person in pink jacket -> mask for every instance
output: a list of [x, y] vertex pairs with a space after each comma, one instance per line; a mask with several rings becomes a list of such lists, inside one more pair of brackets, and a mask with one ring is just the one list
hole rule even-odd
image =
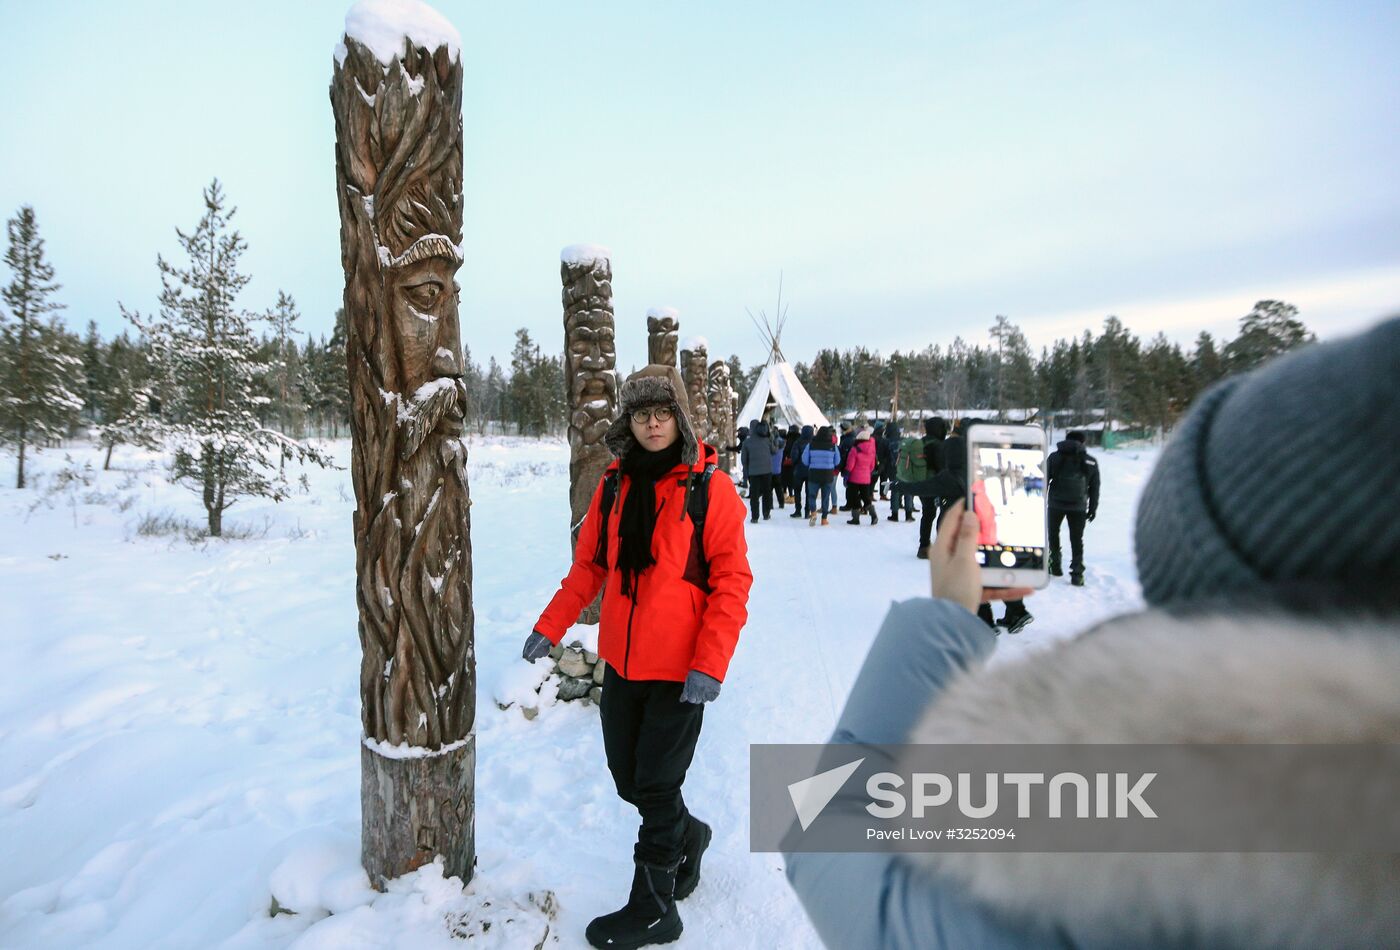
[[987, 494], [984, 480], [978, 479], [972, 486], [974, 512], [979, 524], [978, 545], [997, 545], [997, 530], [995, 510]]
[[847, 523], [859, 525], [861, 513], [869, 514], [872, 525], [878, 524], [878, 517], [873, 501], [873, 484], [877, 458], [876, 446], [873, 440], [873, 429], [866, 425], [856, 434], [856, 440], [848, 453], [844, 467], [851, 500], [851, 517]]

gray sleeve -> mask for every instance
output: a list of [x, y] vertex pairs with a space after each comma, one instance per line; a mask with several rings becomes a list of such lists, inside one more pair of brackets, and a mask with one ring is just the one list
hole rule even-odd
[[[1024, 946], [1029, 934], [1022, 928], [1001, 919], [968, 898], [955, 884], [937, 879], [894, 854], [789, 853], [785, 854], [786, 874], [814, 927], [828, 948], [995, 948]], [[832, 743], [896, 744], [905, 742], [915, 722], [952, 676], [980, 663], [992, 650], [995, 637], [982, 621], [962, 607], [947, 601], [923, 598], [893, 603], [869, 652], [832, 737]], [[856, 797], [841, 795], [827, 807], [861, 808]]]

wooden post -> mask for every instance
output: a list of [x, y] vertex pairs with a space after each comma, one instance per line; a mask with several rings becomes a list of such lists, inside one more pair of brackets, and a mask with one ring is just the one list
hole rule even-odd
[[[570, 448], [571, 554], [595, 491], [612, 457], [603, 439], [616, 414], [618, 401], [618, 384], [616, 375], [615, 322], [611, 288], [611, 268], [607, 249], [576, 244], [561, 251], [561, 271], [565, 335], [565, 379], [571, 415], [567, 432]], [[601, 594], [580, 614], [579, 623], [597, 624], [600, 615]]]
[[728, 364], [722, 360], [716, 360], [709, 365], [707, 396], [712, 442], [718, 450], [720, 468], [726, 472], [733, 472], [733, 454], [729, 449], [735, 442], [735, 421], [737, 398], [732, 389]]
[[676, 367], [679, 326], [678, 313], [670, 307], [651, 308], [648, 312], [648, 364], [658, 364]]
[[708, 408], [708, 366], [707, 343], [701, 338], [694, 338], [689, 341], [689, 346], [681, 351], [681, 368], [683, 381], [686, 387], [692, 424], [697, 438], [703, 442], [711, 440], [711, 426]]
[[[422, 20], [403, 28], [394, 23], [366, 22], [389, 7], [354, 7], [336, 59], [330, 91], [336, 129], [336, 180], [340, 218], [352, 438], [351, 469], [357, 505], [353, 518], [362, 667], [362, 862], [376, 888], [442, 855], [447, 875], [470, 880], [475, 860], [474, 834], [475, 690], [469, 502], [465, 444], [461, 441], [466, 393], [462, 380], [456, 272], [462, 262], [462, 69], [458, 41], [449, 24], [438, 16], [424, 41]], [[403, 37], [396, 49], [385, 49], [385, 35]]]

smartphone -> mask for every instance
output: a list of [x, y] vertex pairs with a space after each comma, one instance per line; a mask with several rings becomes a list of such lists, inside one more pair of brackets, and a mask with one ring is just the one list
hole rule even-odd
[[1047, 584], [1046, 433], [1039, 426], [983, 424], [974, 424], [966, 435], [968, 486], [965, 506], [979, 518], [977, 557], [985, 587], [1019, 587], [1042, 588]]

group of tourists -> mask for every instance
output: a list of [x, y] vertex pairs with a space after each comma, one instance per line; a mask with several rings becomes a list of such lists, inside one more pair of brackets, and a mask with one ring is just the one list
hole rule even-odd
[[[836, 510], [849, 514], [846, 524], [879, 523], [876, 500], [889, 502], [888, 522], [913, 522], [919, 513], [918, 559], [927, 559], [934, 526], [950, 506], [967, 495], [966, 431], [983, 420], [966, 416], [951, 428], [942, 417], [924, 418], [922, 436], [904, 437], [896, 421], [877, 422], [873, 426], [842, 421], [839, 428], [790, 425], [785, 432], [758, 419], [739, 429], [738, 451], [742, 467], [741, 487], [747, 488], [751, 523], [770, 519], [773, 508], [794, 507], [789, 517], [827, 526]], [[1071, 553], [1069, 572], [1071, 586], [1085, 586], [1083, 541], [1085, 525], [1096, 517], [1100, 490], [1099, 464], [1086, 450], [1085, 432], [1071, 430], [1047, 459], [1046, 482], [1049, 538], [1049, 571], [1052, 576], [1064, 576], [1060, 531], [1068, 522]], [[1008, 605], [1008, 616], [995, 624], [1016, 633], [1032, 619], [1018, 600]], [[844, 485], [844, 502], [836, 508], [837, 479]], [[984, 619], [991, 625], [990, 608], [984, 609]]]

